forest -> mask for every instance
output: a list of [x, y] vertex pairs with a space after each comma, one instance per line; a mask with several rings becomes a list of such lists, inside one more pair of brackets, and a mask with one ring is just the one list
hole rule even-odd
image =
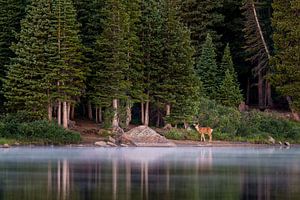
[[[230, 139], [234, 136], [261, 137], [271, 135], [300, 141], [299, 125], [300, 95], [300, 5], [298, 0], [129, 0], [0, 0], [0, 38], [1, 112], [3, 116], [0, 125], [0, 137], [8, 137], [15, 132], [14, 127], [26, 135], [46, 129], [48, 121], [53, 129], [49, 137], [56, 138], [55, 127], [67, 129], [75, 119], [88, 119], [100, 124], [105, 128], [116, 127], [126, 128], [131, 124], [161, 127], [178, 127], [187, 128], [195, 122], [215, 128], [220, 139]], [[289, 119], [267, 113], [274, 112], [291, 112]], [[29, 130], [34, 122], [39, 129]], [[178, 133], [171, 134], [171, 139]]]

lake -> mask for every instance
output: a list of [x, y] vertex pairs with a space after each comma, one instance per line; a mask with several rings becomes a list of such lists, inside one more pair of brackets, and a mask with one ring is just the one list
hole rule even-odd
[[300, 199], [300, 148], [282, 149], [278, 148], [238, 147], [231, 148], [227, 147], [202, 147], [160, 148], [122, 148], [64, 147], [37, 147], [31, 148], [25, 147], [0, 149], [0, 200], [33, 200], [37, 199], [46, 200], [69, 200], [84, 199], [90, 200], [107, 199], [161, 200], [176, 199], [180, 200], [217, 199]]

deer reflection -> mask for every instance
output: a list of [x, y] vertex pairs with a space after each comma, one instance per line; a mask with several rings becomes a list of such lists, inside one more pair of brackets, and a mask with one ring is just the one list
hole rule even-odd
[[213, 160], [212, 152], [212, 148], [202, 148], [196, 160], [195, 167], [197, 175], [198, 175], [199, 170], [212, 170]]

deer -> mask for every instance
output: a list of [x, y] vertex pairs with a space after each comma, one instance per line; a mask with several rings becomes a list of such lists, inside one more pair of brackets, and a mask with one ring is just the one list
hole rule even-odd
[[200, 141], [202, 141], [202, 138], [205, 143], [205, 135], [206, 133], [209, 137], [209, 140], [211, 143], [212, 139], [212, 135], [213, 129], [209, 127], [200, 127], [199, 124], [194, 124], [194, 126], [201, 136]]

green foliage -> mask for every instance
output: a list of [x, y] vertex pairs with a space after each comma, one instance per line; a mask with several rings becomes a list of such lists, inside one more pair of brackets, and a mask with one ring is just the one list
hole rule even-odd
[[241, 102], [243, 99], [238, 83], [234, 81], [234, 74], [231, 74], [228, 68], [225, 74], [225, 77], [220, 86], [219, 91], [217, 95], [217, 98], [220, 103], [225, 106], [234, 107], [238, 107], [238, 106]]
[[235, 135], [240, 125], [241, 114], [237, 109], [220, 105], [215, 102], [216, 101], [205, 99], [207, 98], [201, 98], [199, 111], [199, 115], [197, 117], [197, 121], [200, 125], [201, 126], [208, 126], [214, 129], [214, 132], [229, 133]]
[[75, 20], [77, 19], [76, 12], [72, 0], [57, 0], [54, 4], [53, 12], [54, 16], [53, 24], [52, 25], [54, 33], [54, 37], [52, 42], [56, 45], [55, 50], [57, 55], [57, 59], [53, 61], [54, 72], [56, 72], [56, 79], [52, 81], [57, 85], [55, 92], [55, 99], [63, 101], [74, 101], [76, 98], [81, 96], [82, 92], [85, 87], [84, 82], [87, 70], [85, 65], [82, 65], [82, 53], [81, 49], [82, 47], [81, 42], [79, 38], [79, 23]]
[[48, 62], [51, 57], [51, 51], [49, 48], [49, 41], [51, 37], [51, 12], [49, 2], [46, 0], [32, 0], [30, 5], [27, 8], [27, 15], [21, 22], [21, 31], [18, 37], [19, 38], [18, 43], [13, 44], [11, 48], [16, 57], [12, 59], [6, 79], [4, 83], [4, 95], [7, 100], [7, 105], [10, 111], [25, 111], [30, 115], [41, 118], [45, 117], [47, 110], [46, 110], [49, 97], [47, 95], [48, 85], [49, 81], [48, 77], [49, 67]]
[[128, 58], [128, 54], [131, 47], [128, 42], [129, 19], [129, 15], [126, 9], [124, 2], [116, 0], [107, 0], [101, 11], [105, 17], [102, 22], [103, 28], [103, 32], [97, 38], [94, 51], [95, 60], [92, 71], [95, 72], [91, 78], [90, 87], [91, 85], [90, 97], [93, 103], [102, 107], [110, 107], [113, 99], [127, 99], [126, 93], [130, 86], [130, 81], [127, 79], [129, 70], [130, 62]]
[[0, 3], [0, 28], [1, 26], [0, 33], [0, 77], [3, 78], [5, 77], [7, 71], [7, 67], [5, 65], [9, 64], [9, 59], [7, 58], [11, 58], [15, 56], [14, 52], [10, 49], [11, 44], [15, 42], [16, 42], [16, 35], [20, 30], [20, 21], [22, 18], [24, 14], [24, 6], [22, 1], [16, 0], [1, 0]]
[[15, 139], [21, 141], [33, 143], [52, 144], [65, 144], [76, 143], [80, 142], [80, 134], [75, 132], [69, 131], [62, 128], [53, 123], [50, 123], [46, 121], [34, 121], [28, 122], [30, 121], [24, 122], [23, 120], [24, 116], [20, 115], [9, 115], [1, 119], [0, 126], [0, 137], [11, 139]]
[[272, 23], [274, 30], [274, 35], [273, 37], [275, 45], [275, 54], [272, 59], [273, 73], [271, 76], [271, 82], [282, 95], [291, 97], [290, 107], [294, 110], [300, 112], [300, 72], [299, 68], [300, 58], [300, 36], [299, 32], [300, 20], [299, 12], [300, 8], [300, 5], [298, 1], [293, 1], [275, 0], [273, 4], [274, 13], [273, 16]]
[[222, 78], [220, 86], [218, 90], [218, 94], [216, 95], [217, 99], [222, 105], [232, 107], [236, 107], [240, 104], [243, 99], [242, 93], [241, 92], [239, 88], [239, 84], [237, 79], [237, 75], [235, 71], [234, 66], [231, 55], [230, 50], [229, 44], [227, 44], [226, 48], [225, 48], [219, 72], [219, 77], [221, 77]]
[[220, 83], [219, 83], [217, 63], [216, 62], [216, 55], [214, 46], [210, 34], [207, 34], [206, 40], [203, 46], [202, 47], [201, 55], [198, 61], [197, 60], [196, 69], [197, 73], [200, 78], [201, 82], [203, 83], [203, 87], [204, 95], [212, 99], [214, 99], [216, 95], [216, 92]]
[[104, 114], [103, 118], [104, 118], [102, 126], [104, 127], [102, 128], [111, 128], [112, 126], [112, 120], [114, 116], [114, 113], [112, 108], [111, 107], [107, 107], [106, 109], [105, 107]]
[[165, 133], [164, 135], [167, 139], [182, 140], [191, 140], [196, 141], [200, 140], [200, 136], [198, 132], [195, 130], [178, 129], [171, 129], [171, 130]]
[[236, 83], [237, 81], [237, 75], [235, 71], [234, 62], [233, 64], [231, 53], [229, 44], [227, 44], [224, 50], [224, 51], [222, 59], [218, 72], [219, 72], [220, 82], [224, 80], [225, 74], [228, 69], [229, 71], [229, 73], [233, 75], [235, 79], [234, 80]]
[[17, 141], [13, 139], [0, 138], [0, 145], [8, 144], [11, 145], [16, 143]]
[[299, 142], [300, 136], [300, 125], [299, 123], [277, 118], [273, 116], [253, 111], [254, 112], [249, 112], [243, 113], [240, 127], [236, 135], [248, 138], [252, 138], [255, 136], [260, 136], [266, 140], [268, 135], [269, 135], [279, 140], [286, 140], [286, 139], [294, 141]]
[[141, 42], [142, 62], [144, 66], [143, 69], [143, 84], [145, 96], [141, 101], [154, 100], [150, 98], [156, 95], [157, 96], [158, 87], [160, 83], [163, 79], [161, 76], [163, 72], [163, 34], [163, 29], [162, 31], [163, 23], [163, 19], [160, 8], [160, 2], [153, 0], [145, 0], [147, 1], [142, 1], [141, 6], [142, 7], [140, 23], [138, 34]]
[[178, 140], [182, 140], [184, 139], [184, 135], [182, 131], [175, 129], [173, 129], [169, 131], [164, 134], [164, 136], [168, 139]]
[[201, 53], [201, 49], [206, 37], [208, 33], [212, 36], [218, 48], [222, 46], [220, 42], [221, 34], [217, 32], [217, 27], [219, 27], [223, 21], [224, 17], [219, 10], [222, 8], [223, 1], [217, 0], [212, 1], [200, 0], [202, 1], [196, 0], [181, 0], [181, 14], [182, 20], [187, 27], [191, 30], [191, 35], [192, 43], [196, 50], [196, 56], [198, 57]]
[[171, 116], [169, 116], [168, 120], [175, 124], [186, 122], [191, 122], [193, 117], [197, 112], [200, 90], [200, 82], [194, 70], [194, 62], [193, 58], [194, 50], [191, 45], [191, 42], [189, 30], [180, 22], [180, 18], [178, 16], [178, 1], [170, 0], [166, 0], [163, 5], [163, 9], [162, 16], [164, 21], [163, 32], [163, 61], [161, 74], [162, 80], [158, 84], [156, 94], [160, 101], [161, 102], [172, 105]]

